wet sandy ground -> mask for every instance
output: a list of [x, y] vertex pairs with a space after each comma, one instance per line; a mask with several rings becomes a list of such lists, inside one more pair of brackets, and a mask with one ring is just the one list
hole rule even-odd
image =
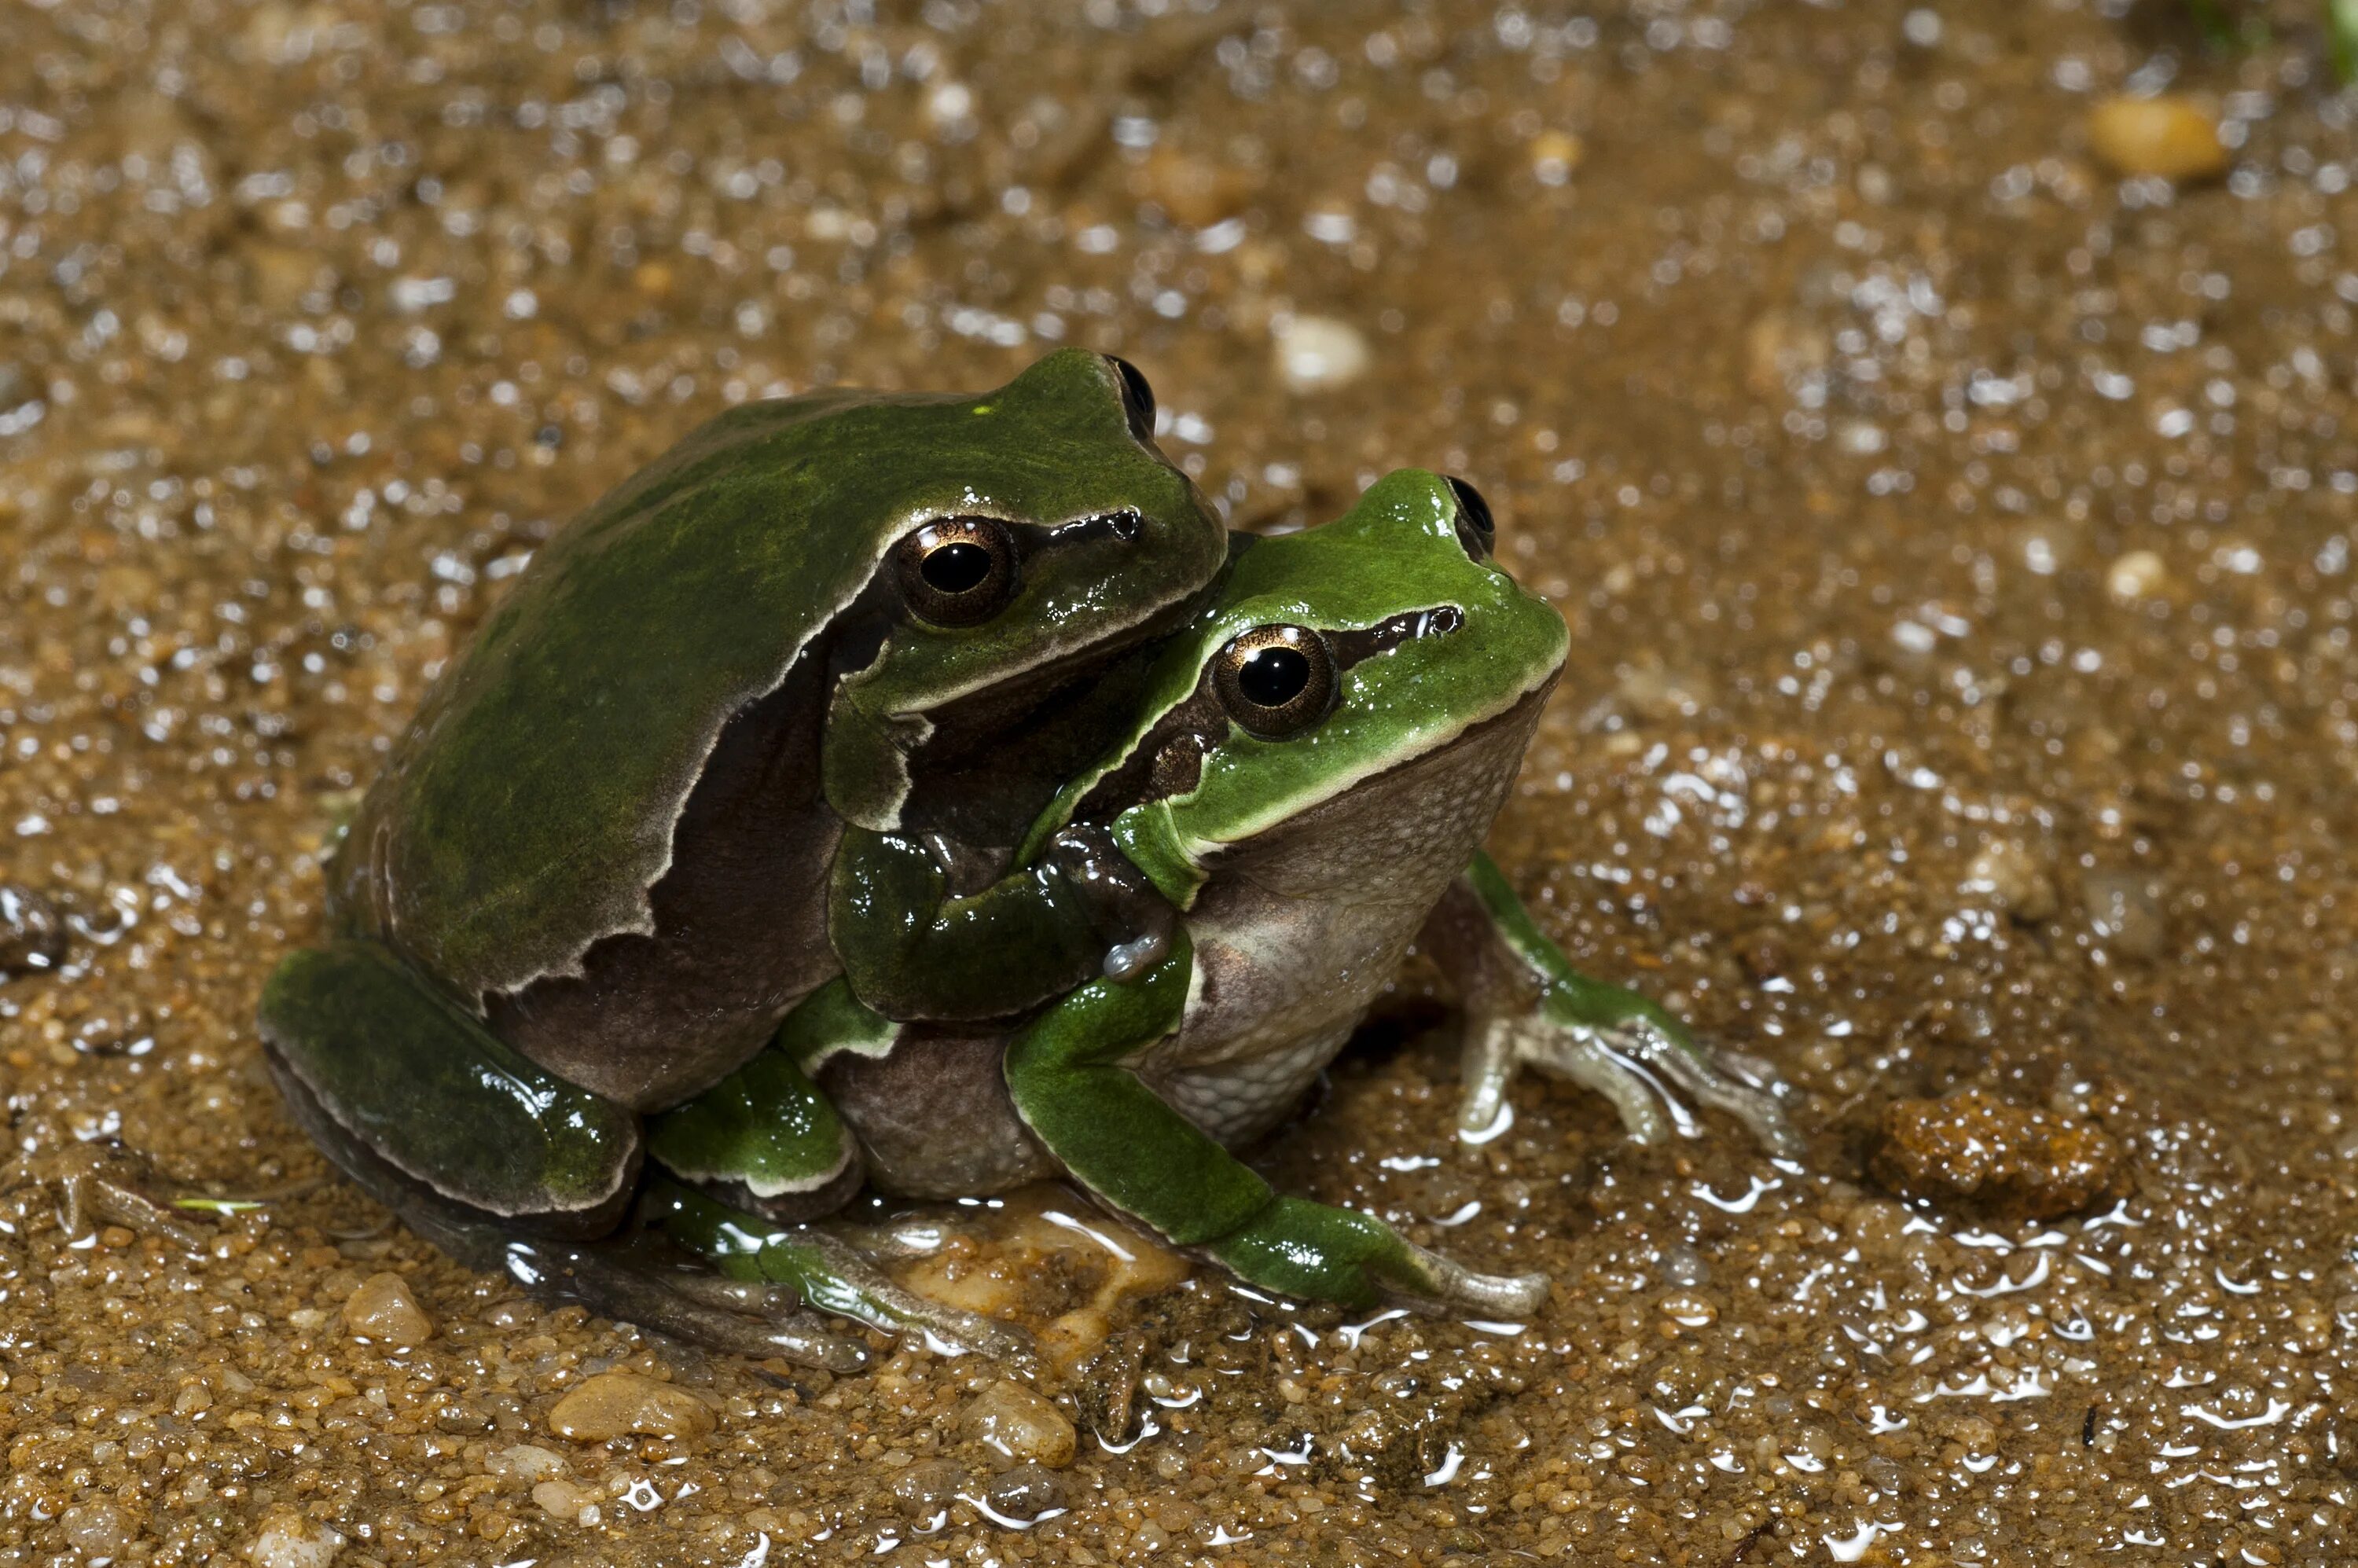
[[[59, 966], [0, 984], [14, 1190], [0, 1211], [0, 1563], [2344, 1563], [2358, 1467], [2358, 1135], [2351, 1044], [2358, 667], [2352, 652], [2352, 106], [2328, 92], [2305, 4], [2255, 53], [2212, 54], [2158, 2], [1553, 6], [910, 5], [319, 4], [55, 0], [0, 18], [0, 870], [66, 923]], [[323, 1171], [256, 1072], [251, 1003], [272, 961], [317, 929], [322, 836], [447, 657], [549, 527], [726, 401], [827, 383], [985, 386], [1059, 341], [1122, 351], [1153, 375], [1172, 449], [1240, 524], [1329, 515], [1379, 470], [1416, 463], [1473, 475], [1501, 512], [1508, 559], [1572, 621], [1573, 663], [1493, 845], [1556, 935], [1597, 972], [1644, 983], [1791, 1080], [1808, 1161], [1772, 1167], [1726, 1126], [1659, 1150], [1630, 1147], [1595, 1099], [1527, 1082], [1511, 1133], [1475, 1153], [1453, 1145], [1450, 1019], [1418, 979], [1262, 1167], [1295, 1190], [1371, 1207], [1488, 1267], [1548, 1270], [1557, 1292], [1530, 1325], [1343, 1319], [1249, 1301], [1210, 1274], [1111, 1316], [1145, 1426], [1104, 1443], [1093, 1390], [1049, 1382], [1079, 1452], [984, 1367], [909, 1353], [841, 1381], [698, 1357], [456, 1271]], [[120, 1227], [69, 1238], [38, 1176], [112, 1139], [202, 1191], [273, 1198], [193, 1254]], [[2098, 167], [2084, 125], [2099, 94], [2169, 86], [2223, 122], [2230, 171], [2176, 188]], [[1887, 1105], [1973, 1088], [1995, 1103], [1903, 1108], [1936, 1139], [1975, 1113], [2093, 1160], [2081, 1213], [2050, 1170], [1948, 1192], [1971, 1150], [1884, 1143]], [[623, 1436], [553, 1416], [559, 1398], [616, 1368], [663, 1380]], [[1044, 1442], [1011, 1476], [984, 1415]]]

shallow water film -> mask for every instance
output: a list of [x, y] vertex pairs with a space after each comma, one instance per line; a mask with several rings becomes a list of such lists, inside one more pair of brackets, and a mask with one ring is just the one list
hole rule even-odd
[[[2353, 119], [2310, 4], [2244, 7], [2233, 39], [2163, 0], [1630, 0], [1625, 5], [1087, 5], [41, 0], [0, 16], [0, 1049], [12, 1161], [0, 1206], [0, 1563], [1016, 1563], [2328, 1564], [2351, 1561], [2358, 1472], [2358, 657], [2353, 654]], [[1076, 1368], [1037, 1378], [876, 1342], [878, 1370], [843, 1379], [697, 1354], [456, 1268], [336, 1176], [289, 1123], [258, 1064], [253, 1004], [273, 962], [319, 931], [321, 849], [434, 677], [553, 526], [727, 403], [827, 384], [982, 388], [1061, 342], [1120, 352], [1154, 379], [1163, 445], [1239, 527], [1298, 527], [1403, 464], [1470, 475], [1498, 511], [1501, 557], [1570, 621], [1572, 659], [1490, 846], [1549, 931], [1594, 973], [1640, 986], [1786, 1077], [1807, 1155], [1772, 1163], [1723, 1118], [1660, 1147], [1633, 1146], [1598, 1098], [1526, 1078], [1502, 1137], [1456, 1143], [1455, 1013], [1414, 966], [1317, 1105], [1254, 1157], [1286, 1189], [1368, 1208], [1486, 1269], [1547, 1271], [1552, 1298], [1523, 1325], [1348, 1315], [1252, 1298], [1206, 1267], [1177, 1282], [1065, 1192], [989, 1210], [935, 1285], [1065, 1325]], [[246, 1201], [182, 1217], [194, 1243], [59, 1206], [92, 1170], [144, 1165], [163, 1188]]]

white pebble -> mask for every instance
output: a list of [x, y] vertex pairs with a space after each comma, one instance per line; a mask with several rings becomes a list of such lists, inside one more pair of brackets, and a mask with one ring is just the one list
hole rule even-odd
[[1280, 376], [1290, 389], [1298, 392], [1315, 392], [1347, 384], [1365, 374], [1371, 362], [1371, 351], [1365, 335], [1348, 322], [1334, 318], [1297, 315], [1287, 319], [1275, 331], [1276, 364]]
[[345, 1544], [345, 1538], [330, 1525], [309, 1521], [288, 1509], [270, 1516], [243, 1553], [258, 1568], [327, 1568]]
[[532, 1444], [517, 1444], [507, 1448], [492, 1457], [489, 1467], [496, 1472], [517, 1476], [529, 1481], [538, 1482], [557, 1475], [565, 1469], [567, 1463], [563, 1456], [546, 1448]]
[[2132, 603], [2152, 597], [2166, 586], [2169, 575], [2166, 565], [2159, 556], [2151, 551], [2136, 550], [2123, 555], [2111, 563], [2106, 574], [2107, 589], [2116, 600]]
[[535, 1485], [530, 1491], [533, 1500], [552, 1519], [594, 1524], [598, 1511], [592, 1500], [594, 1495], [569, 1482], [560, 1479], [549, 1479]]

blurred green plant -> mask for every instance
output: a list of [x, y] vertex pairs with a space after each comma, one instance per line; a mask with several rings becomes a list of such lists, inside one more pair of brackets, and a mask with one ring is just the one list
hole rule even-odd
[[[2216, 45], [2252, 49], [2266, 43], [2271, 35], [2261, 5], [2240, 0], [2180, 0], [2187, 15], [2207, 40]], [[2328, 51], [2338, 78], [2345, 84], [2358, 79], [2358, 0], [2321, 0]]]
[[[2207, 41], [2218, 46], [2252, 47], [2265, 41], [2266, 35], [2266, 22], [2259, 16], [2244, 13], [2244, 8], [2227, 0], [2182, 0], [2186, 10]], [[2330, 6], [2337, 0], [2326, 0]]]
[[2346, 83], [2358, 75], [2358, 0], [2325, 0], [2329, 38], [2333, 62], [2339, 78]]

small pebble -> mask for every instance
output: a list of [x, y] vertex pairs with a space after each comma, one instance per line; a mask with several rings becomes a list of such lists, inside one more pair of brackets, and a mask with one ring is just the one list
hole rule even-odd
[[1052, 1402], [1022, 1384], [1001, 1379], [983, 1390], [968, 1407], [961, 1423], [966, 1435], [1011, 1462], [1061, 1468], [1072, 1462], [1077, 1444], [1074, 1426]]
[[967, 1471], [951, 1460], [940, 1459], [914, 1464], [896, 1477], [892, 1487], [905, 1516], [914, 1521], [929, 1520], [947, 1509], [968, 1484]]
[[570, 1482], [560, 1479], [549, 1479], [538, 1483], [532, 1487], [531, 1496], [535, 1503], [552, 1518], [570, 1522], [579, 1520], [582, 1514], [594, 1502], [594, 1495]]
[[1764, 398], [1783, 395], [1796, 382], [1823, 370], [1833, 360], [1833, 339], [1825, 328], [1793, 312], [1768, 310], [1754, 319], [1746, 330], [1747, 382], [1751, 390]]
[[1136, 194], [1161, 206], [1173, 221], [1190, 229], [1206, 229], [1245, 210], [1257, 189], [1254, 176], [1238, 166], [1159, 146], [1134, 172], [1130, 184]]
[[710, 1408], [688, 1390], [634, 1373], [613, 1371], [592, 1377], [567, 1394], [548, 1413], [548, 1428], [555, 1434], [575, 1442], [598, 1443], [629, 1433], [659, 1437], [697, 1437], [711, 1432], [716, 1422]]
[[1966, 895], [1985, 898], [2000, 912], [2027, 924], [2038, 924], [2053, 916], [2058, 903], [2055, 886], [2039, 860], [2021, 845], [2003, 839], [1982, 849], [1971, 863], [1961, 890]]
[[1007, 1470], [994, 1479], [986, 1497], [992, 1510], [1011, 1519], [1028, 1523], [1065, 1506], [1065, 1497], [1063, 1482], [1053, 1472], [1035, 1464], [1024, 1464]]
[[2115, 96], [2099, 101], [2090, 111], [2086, 126], [2091, 145], [2098, 157], [2121, 176], [2158, 177], [2179, 182], [2218, 176], [2228, 168], [2229, 154], [2220, 138], [2216, 120], [2187, 99], [2174, 96], [2137, 98]]
[[406, 1281], [396, 1273], [382, 1272], [366, 1279], [347, 1301], [344, 1311], [347, 1330], [356, 1338], [381, 1344], [413, 1346], [424, 1343], [433, 1334], [432, 1321], [410, 1294]]
[[335, 1559], [346, 1543], [341, 1533], [323, 1522], [311, 1521], [288, 1509], [267, 1516], [255, 1536], [243, 1547], [243, 1555], [258, 1568], [324, 1568]]
[[1357, 328], [1335, 317], [1296, 316], [1289, 319], [1275, 330], [1275, 358], [1279, 376], [1291, 390], [1300, 393], [1324, 391], [1346, 385], [1359, 379], [1371, 365], [1372, 354], [1367, 340]]
[[1541, 183], [1551, 186], [1563, 185], [1579, 165], [1585, 150], [1580, 137], [1559, 131], [1545, 131], [1533, 139], [1530, 150], [1532, 171]]
[[1708, 1263], [1695, 1249], [1683, 1244], [1674, 1244], [1661, 1249], [1657, 1260], [1657, 1266], [1664, 1283], [1679, 1287], [1692, 1287], [1706, 1283], [1711, 1276]]
[[2101, 870], [2088, 872], [2082, 884], [2082, 909], [2100, 945], [2117, 957], [2137, 959], [2159, 957], [2167, 946], [2168, 922], [2160, 882], [2147, 874], [2126, 870]]
[[556, 1452], [533, 1444], [516, 1444], [507, 1448], [492, 1457], [490, 1467], [497, 1472], [536, 1483], [555, 1476], [566, 1469], [567, 1460]]
[[2158, 555], [2149, 550], [2136, 550], [2124, 554], [2113, 561], [2107, 568], [2105, 579], [2107, 591], [2117, 601], [2133, 604], [2154, 597], [2167, 588], [2169, 578], [2166, 564]]
[[122, 1513], [103, 1501], [69, 1507], [59, 1518], [59, 1528], [66, 1540], [88, 1559], [106, 1559], [121, 1554], [132, 1541]]
[[64, 925], [53, 906], [38, 895], [15, 883], [0, 883], [0, 982], [21, 974], [53, 969], [62, 961], [66, 948]]

